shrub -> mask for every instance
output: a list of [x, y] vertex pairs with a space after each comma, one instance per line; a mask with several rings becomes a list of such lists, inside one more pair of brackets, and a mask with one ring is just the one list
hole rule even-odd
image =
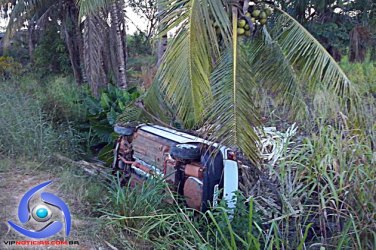
[[43, 108], [50, 116], [55, 123], [59, 123], [68, 121], [73, 122], [76, 124], [80, 124], [86, 121], [87, 112], [87, 108], [84, 102], [84, 98], [90, 91], [86, 88], [81, 86], [77, 86], [73, 79], [69, 77], [58, 76], [51, 78], [45, 84], [40, 85], [40, 93], [38, 93], [38, 99], [42, 102]]
[[62, 74], [67, 75], [71, 73], [71, 69], [69, 57], [67, 50], [66, 45], [59, 32], [60, 28], [58, 24], [52, 25], [52, 21], [50, 25], [46, 26], [48, 30], [45, 30], [43, 35], [34, 51], [34, 60], [33, 65], [38, 73], [43, 76], [50, 74]]
[[368, 61], [364, 63], [349, 63], [346, 57], [341, 63], [341, 66], [344, 70], [352, 82], [358, 86], [360, 90], [360, 94], [364, 95], [365, 94], [376, 94], [376, 63]]
[[113, 128], [119, 116], [127, 110], [129, 104], [136, 100], [140, 95], [136, 87], [126, 91], [111, 85], [109, 85], [106, 91], [102, 92], [100, 99], [96, 99], [94, 96], [88, 95], [85, 100], [85, 104], [87, 107], [87, 117], [89, 121], [90, 128], [90, 132], [92, 135], [91, 145], [93, 149], [100, 149], [99, 155], [100, 159], [110, 164], [112, 160], [112, 155], [113, 143], [118, 135], [114, 133]]
[[5, 80], [11, 78], [15, 76], [19, 76], [21, 72], [22, 68], [22, 65], [18, 63], [11, 57], [5, 56], [1, 56], [0, 59], [0, 75], [3, 80]]

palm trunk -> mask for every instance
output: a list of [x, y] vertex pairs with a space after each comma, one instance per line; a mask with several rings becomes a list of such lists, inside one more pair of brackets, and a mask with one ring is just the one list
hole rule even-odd
[[78, 10], [75, 5], [75, 1], [69, 1], [65, 7], [67, 15], [63, 18], [62, 23], [64, 30], [65, 40], [68, 50], [70, 60], [74, 76], [77, 84], [81, 84], [83, 81], [82, 75], [81, 64], [80, 45], [79, 47], [80, 39], [78, 36], [79, 32], [78, 31], [79, 27], [78, 22], [79, 14]]
[[[160, 40], [159, 38], [157, 49], [157, 57], [158, 61], [157, 62], [157, 66], [159, 67], [162, 61], [163, 56], [167, 48], [167, 38], [168, 40], [167, 33], [165, 36], [164, 34]], [[163, 7], [159, 0], [158, 2], [158, 12], [161, 13], [163, 12]], [[159, 31], [163, 30], [163, 26], [160, 24], [163, 17], [161, 16], [160, 15], [158, 22], [159, 20]]]
[[123, 11], [123, 4], [119, 1], [115, 1], [115, 2], [111, 4], [111, 28], [115, 36], [116, 53], [118, 66], [117, 69], [117, 78], [118, 82], [117, 83], [119, 87], [125, 88], [127, 87], [126, 72], [126, 63], [124, 53], [125, 50], [124, 45], [124, 41], [125, 37], [122, 36], [123, 33], [121, 27], [122, 29], [122, 23], [125, 21], [120, 19], [121, 15], [120, 16], [119, 11]]
[[125, 64], [125, 70], [126, 68], [127, 61], [128, 55], [127, 47], [126, 30], [125, 19], [124, 6], [125, 5], [120, 2], [124, 0], [118, 0], [118, 9], [117, 7], [118, 12], [118, 16], [120, 21], [119, 25], [120, 25], [121, 36], [123, 47], [123, 52]]
[[[78, 47], [80, 62], [84, 64], [84, 46], [83, 32], [83, 28], [79, 22], [77, 27], [76, 34], [78, 43]], [[81, 72], [81, 74], [83, 82], [85, 82], [87, 77], [84, 69], [84, 65], [81, 68], [80, 66]]]
[[167, 48], [167, 35], [165, 35], [159, 40], [158, 45], [158, 50], [157, 55], [158, 61], [157, 66], [159, 67], [162, 61], [162, 60]]
[[92, 92], [94, 96], [99, 97], [100, 91], [102, 88], [106, 86], [106, 79], [102, 61], [103, 32], [104, 28], [100, 24], [97, 17], [92, 15], [88, 15], [85, 21], [84, 46], [84, 58], [85, 70], [88, 82], [91, 88]]
[[35, 45], [34, 42], [34, 22], [32, 21], [31, 20], [28, 29], [28, 45], [30, 62], [33, 62], [34, 56], [33, 57]]
[[104, 71], [106, 76], [107, 82], [117, 82], [114, 69], [112, 62], [111, 47], [111, 41], [109, 37], [110, 37], [109, 27], [105, 24], [104, 36], [102, 50], [102, 54]]

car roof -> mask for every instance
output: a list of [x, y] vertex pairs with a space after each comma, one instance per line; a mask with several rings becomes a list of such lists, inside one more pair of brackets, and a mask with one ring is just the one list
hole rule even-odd
[[214, 146], [214, 147], [218, 147], [220, 146], [216, 143], [212, 142], [199, 137], [182, 132], [172, 129], [156, 125], [152, 125], [149, 124], [145, 125], [140, 125], [138, 129], [154, 134], [181, 144], [188, 143], [201, 143]]

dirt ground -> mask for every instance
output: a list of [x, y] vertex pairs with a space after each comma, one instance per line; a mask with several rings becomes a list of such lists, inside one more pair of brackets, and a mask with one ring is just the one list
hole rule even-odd
[[[21, 164], [15, 163], [10, 160], [4, 160], [0, 159], [0, 249], [63, 249], [115, 249], [102, 238], [100, 230], [103, 230], [98, 219], [89, 217], [82, 213], [82, 209], [76, 209], [77, 205], [77, 199], [75, 199], [74, 194], [66, 194], [59, 190], [60, 181], [59, 176], [54, 176], [51, 172], [43, 170], [37, 171], [38, 166], [29, 167], [27, 163]], [[70, 235], [68, 239], [64, 239], [64, 232], [61, 232], [47, 240], [58, 240], [79, 241], [79, 246], [55, 247], [32, 247], [8, 246], [3, 241], [10, 241], [31, 240], [14, 231], [8, 224], [8, 221], [11, 220], [20, 225], [17, 214], [18, 204], [25, 193], [31, 188], [49, 180], [54, 182], [43, 190], [54, 194], [61, 198], [69, 206], [72, 218], [72, 225]], [[29, 204], [39, 198], [35, 197]]]

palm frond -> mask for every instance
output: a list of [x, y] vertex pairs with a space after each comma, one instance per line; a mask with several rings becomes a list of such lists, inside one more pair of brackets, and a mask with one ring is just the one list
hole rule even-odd
[[[297, 21], [287, 13], [281, 9], [277, 8], [276, 18], [273, 27], [270, 31], [270, 36], [272, 40], [279, 48], [286, 62], [288, 62], [299, 75], [299, 82], [305, 83], [308, 88], [314, 92], [319, 86], [323, 86], [328, 90], [334, 91], [339, 97], [356, 98], [356, 93], [349, 79], [340, 67], [323, 46]], [[291, 84], [286, 86], [285, 91], [287, 92]]]
[[225, 51], [218, 65], [212, 75], [211, 80], [213, 91], [214, 101], [208, 110], [209, 117], [208, 121], [214, 131], [212, 140], [219, 141], [223, 144], [226, 145], [240, 148], [243, 153], [251, 160], [255, 163], [259, 161], [257, 144], [258, 138], [253, 128], [260, 124], [258, 119], [259, 115], [256, 108], [253, 103], [252, 91], [251, 90], [256, 84], [248, 59], [244, 50], [239, 44], [237, 38], [237, 26], [236, 15], [234, 12], [233, 42], [232, 47]]
[[117, 123], [122, 124], [126, 124], [138, 122], [142, 123], [145, 122], [145, 123], [150, 121], [148, 120], [146, 120], [143, 116], [143, 110], [139, 107], [138, 107], [133, 103], [126, 107], [125, 112], [118, 116]]
[[265, 26], [263, 29], [263, 36], [253, 39], [250, 43], [246, 43], [248, 52], [249, 59], [252, 69], [259, 84], [259, 88], [262, 88], [273, 94], [274, 98], [283, 104], [289, 107], [293, 112], [295, 114], [306, 107], [303, 94], [302, 93], [302, 84], [298, 70], [292, 64], [288, 59], [278, 42], [272, 39]]
[[[221, 10], [215, 18], [228, 25], [230, 23], [222, 1], [195, 0], [175, 1], [165, 1], [165, 6], [169, 6], [167, 12], [176, 14], [174, 15], [168, 15], [163, 21], [166, 28], [163, 32], [167, 32], [178, 28], [178, 32], [174, 39], [169, 45], [162, 61], [157, 77], [161, 84], [162, 89], [171, 104], [177, 108], [176, 113], [179, 118], [184, 121], [186, 127], [192, 127], [202, 123], [204, 110], [211, 98], [210, 83], [209, 79], [213, 63], [219, 55], [219, 44], [214, 34], [215, 30], [210, 15], [211, 8], [215, 7]], [[227, 30], [223, 29], [224, 36]]]
[[77, 0], [77, 3], [79, 7], [80, 13], [80, 19], [85, 16], [88, 15], [92, 15], [96, 13], [107, 6], [114, 1], [108, 0]]
[[174, 120], [173, 115], [172, 109], [168, 103], [166, 101], [163, 94], [160, 90], [161, 90], [160, 83], [159, 81], [155, 80], [151, 86], [148, 90], [143, 99], [144, 104], [147, 111], [153, 115], [153, 116], [158, 118], [159, 120], [169, 124]]
[[3, 44], [4, 48], [7, 48], [11, 39], [15, 35], [18, 30], [22, 28], [22, 27], [26, 21], [37, 21], [43, 19], [47, 19], [50, 13], [54, 9], [56, 9], [57, 5], [56, 1], [50, 0], [19, 0], [13, 9], [11, 14]]

